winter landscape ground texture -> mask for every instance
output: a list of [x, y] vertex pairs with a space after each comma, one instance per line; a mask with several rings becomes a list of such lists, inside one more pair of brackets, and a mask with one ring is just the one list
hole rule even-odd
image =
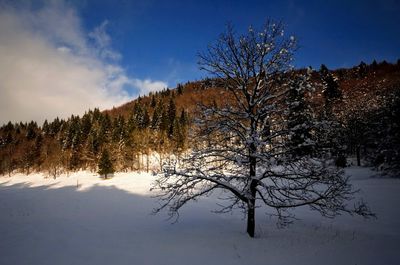
[[373, 177], [377, 173], [365, 168], [352, 167], [345, 171], [351, 176], [352, 185], [361, 190], [360, 194], [379, 218], [371, 220], [365, 220], [359, 217], [341, 216], [335, 219], [326, 219], [306, 208], [296, 210], [296, 216], [301, 219], [285, 229], [277, 228], [274, 219], [260, 209], [256, 212], [257, 224], [255, 239], [249, 238], [245, 231], [245, 220], [240, 212], [222, 215], [210, 212], [216, 208], [217, 197], [204, 198], [185, 207], [178, 222], [174, 224], [167, 220], [167, 214], [152, 215], [152, 210], [158, 203], [149, 190], [155, 176], [144, 173], [117, 173], [112, 179], [102, 180], [95, 173], [81, 172], [53, 179], [40, 174], [4, 176], [0, 177], [0, 265], [17, 264], [154, 264], [272, 264], [382, 264], [391, 265], [400, 264], [400, 210], [399, 206], [400, 178]]

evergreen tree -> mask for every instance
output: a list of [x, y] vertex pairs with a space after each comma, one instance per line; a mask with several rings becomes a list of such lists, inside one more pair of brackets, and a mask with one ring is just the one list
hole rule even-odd
[[38, 128], [37, 123], [33, 121], [32, 121], [28, 124], [27, 128], [26, 137], [28, 140], [33, 140], [36, 136], [36, 132]]
[[42, 134], [39, 133], [36, 138], [35, 140], [34, 149], [33, 151], [34, 155], [35, 162], [38, 167], [38, 168], [40, 172], [41, 164], [43, 163], [42, 150], [41, 151], [43, 144], [43, 138]]
[[150, 104], [152, 108], [155, 108], [157, 104], [157, 102], [154, 95], [152, 95], [151, 100], [151, 104]]
[[175, 143], [175, 152], [181, 152], [183, 149], [184, 151], [186, 140], [186, 130], [185, 126], [181, 124], [179, 120], [175, 120], [174, 125], [173, 135], [173, 139]]
[[336, 80], [332, 74], [324, 64], [322, 64], [320, 70], [320, 74], [323, 84], [323, 94], [325, 102], [325, 116], [329, 116], [333, 115], [333, 103], [336, 99], [340, 99], [342, 96], [342, 94], [339, 88], [339, 86]]
[[162, 102], [158, 102], [160, 103], [157, 103], [154, 109], [154, 110], [151, 122], [151, 128], [154, 130], [158, 129], [160, 125], [161, 120], [163, 111], [163, 106]]
[[82, 118], [81, 121], [81, 132], [83, 136], [87, 136], [89, 133], [91, 129], [92, 125], [91, 114], [89, 113], [85, 113]]
[[171, 96], [168, 107], [168, 136], [171, 137], [173, 136], [174, 128], [175, 119], [176, 115], [176, 107], [175, 102]]
[[177, 87], [177, 89], [178, 95], [182, 95], [183, 93], [183, 85], [182, 84], [178, 84]]
[[46, 119], [43, 124], [42, 126], [42, 130], [45, 135], [47, 136], [50, 132], [50, 127], [48, 122], [47, 119]]
[[108, 179], [107, 178], [109, 174], [113, 174], [115, 171], [111, 160], [110, 159], [108, 151], [105, 149], [104, 149], [101, 155], [101, 157], [98, 164], [98, 173], [106, 179]]
[[378, 65], [376, 60], [374, 59], [371, 65], [371, 69], [374, 71], [377, 69]]
[[362, 60], [358, 67], [358, 74], [359, 78], [362, 78], [366, 76], [367, 74], [367, 64], [364, 62]]
[[60, 131], [62, 123], [58, 117], [48, 126], [50, 127], [50, 131], [49, 133], [53, 136], [54, 136]]
[[99, 123], [100, 123], [100, 129], [97, 136], [98, 140], [98, 143], [102, 146], [107, 143], [108, 143], [110, 139], [110, 135], [112, 127], [111, 119], [110, 118], [108, 114], [106, 112], [106, 114], [101, 116]]
[[309, 72], [304, 76], [294, 76], [292, 79], [290, 89], [287, 98], [288, 111], [287, 120], [287, 126], [291, 133], [288, 140], [287, 145], [294, 157], [302, 156], [311, 154], [315, 143], [312, 139], [312, 111], [310, 106], [305, 97], [307, 85], [309, 78]]
[[123, 139], [124, 139], [125, 129], [125, 120], [123, 116], [119, 115], [118, 118], [114, 119], [113, 129], [113, 133], [112, 138], [114, 142], [120, 142], [122, 138]]
[[97, 130], [96, 128], [92, 128], [88, 135], [87, 144], [87, 151], [89, 152], [90, 156], [92, 159], [96, 157], [97, 157], [98, 154], [100, 149], [101, 144], [100, 144]]
[[97, 108], [96, 107], [93, 111], [93, 121], [99, 121], [101, 116], [101, 113], [99, 109]]
[[186, 113], [184, 109], [182, 109], [179, 119], [179, 121], [180, 125], [184, 127], [187, 126], [188, 122], [188, 118]]
[[7, 171], [9, 176], [11, 176], [11, 174], [14, 169], [15, 165], [14, 165], [12, 157], [14, 148], [17, 143], [17, 141], [14, 137], [12, 133], [12, 130], [8, 130], [5, 138], [6, 155], [4, 160], [3, 161], [5, 167]]
[[150, 124], [150, 117], [148, 112], [146, 108], [143, 113], [143, 115], [140, 125], [141, 128], [144, 129], [148, 128]]

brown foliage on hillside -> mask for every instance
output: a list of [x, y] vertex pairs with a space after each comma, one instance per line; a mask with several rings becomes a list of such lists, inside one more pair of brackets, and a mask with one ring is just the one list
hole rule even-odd
[[[178, 85], [175, 89], [167, 89], [140, 97], [119, 107], [101, 112], [96, 109], [88, 112], [81, 117], [73, 116], [66, 120], [55, 119], [40, 126], [34, 122], [26, 123], [9, 123], [0, 127], [0, 174], [10, 174], [14, 171], [22, 171], [28, 173], [32, 171], [47, 171], [51, 175], [56, 176], [64, 170], [75, 170], [84, 168], [96, 170], [102, 150], [109, 149], [116, 170], [135, 170], [149, 169], [143, 158], [154, 151], [159, 153], [160, 165], [167, 154], [179, 154], [188, 148], [189, 134], [193, 119], [199, 116], [197, 104], [212, 105], [232, 104], [234, 101], [230, 93], [224, 90], [219, 79], [207, 79]], [[323, 78], [322, 70], [313, 72], [311, 78], [316, 90], [312, 95], [307, 95], [321, 114], [330, 115], [341, 124], [344, 136], [340, 136], [347, 146], [346, 154], [366, 158], [370, 156], [377, 165], [400, 157], [397, 150], [399, 131], [399, 124], [395, 122], [398, 117], [398, 102], [400, 86], [400, 64], [391, 64], [386, 62], [374, 63], [367, 65], [362, 62], [359, 66], [348, 69], [340, 69], [326, 72]], [[327, 100], [327, 88], [333, 84], [341, 95]], [[379, 139], [374, 136], [373, 128], [380, 128]]]

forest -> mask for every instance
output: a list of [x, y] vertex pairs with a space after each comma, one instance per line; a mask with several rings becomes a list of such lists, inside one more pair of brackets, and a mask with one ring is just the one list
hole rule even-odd
[[[175, 89], [167, 88], [162, 91], [142, 96], [122, 106], [104, 111], [97, 109], [89, 110], [82, 116], [73, 115], [66, 119], [59, 118], [39, 124], [34, 121], [4, 124], [0, 129], [0, 174], [10, 175], [14, 172], [22, 172], [26, 174], [33, 172], [44, 172], [55, 178], [61, 174], [85, 169], [97, 172], [100, 158], [104, 152], [109, 152], [115, 171], [141, 171], [160, 170], [165, 160], [172, 156], [178, 157], [187, 151], [195, 140], [190, 134], [196, 127], [196, 120], [200, 115], [197, 106], [204, 104], [221, 104], [231, 100], [224, 89], [220, 86], [221, 80], [213, 78], [179, 84]], [[330, 120], [329, 127], [322, 137], [328, 137], [330, 153], [338, 167], [344, 167], [349, 164], [349, 157], [355, 157], [355, 163], [373, 166], [388, 174], [400, 170], [400, 130], [399, 126], [400, 114], [400, 60], [395, 63], [381, 62], [363, 63], [348, 69], [329, 70], [324, 64], [317, 70], [310, 70], [310, 78], [317, 91], [309, 95], [303, 95], [313, 108], [311, 119]], [[306, 72], [305, 68], [293, 72]], [[294, 94], [292, 101], [298, 100]]]

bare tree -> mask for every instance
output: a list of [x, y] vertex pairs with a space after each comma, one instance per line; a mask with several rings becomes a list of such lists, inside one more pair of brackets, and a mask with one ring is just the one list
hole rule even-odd
[[[167, 208], [172, 217], [177, 216], [178, 210], [188, 202], [210, 194], [217, 189], [225, 190], [229, 203], [221, 207], [220, 212], [226, 212], [238, 207], [244, 210], [247, 215], [247, 233], [253, 238], [255, 233], [255, 209], [259, 206], [264, 205], [274, 210], [282, 224], [289, 222], [293, 216], [289, 210], [296, 207], [308, 205], [312, 210], [316, 210], [325, 216], [332, 217], [342, 212], [367, 216], [371, 214], [364, 203], [355, 204], [354, 208], [346, 208], [346, 201], [352, 198], [354, 193], [347, 179], [338, 171], [329, 165], [317, 150], [318, 145], [313, 133], [318, 124], [310, 121], [295, 124], [291, 117], [299, 118], [293, 112], [299, 104], [307, 104], [309, 92], [312, 91], [307, 73], [293, 71], [290, 65], [296, 46], [295, 37], [284, 37], [282, 24], [268, 21], [260, 31], [250, 28], [245, 35], [237, 36], [232, 27], [228, 26], [226, 33], [222, 34], [216, 43], [210, 46], [206, 52], [199, 55], [201, 68], [223, 81], [225, 102], [200, 107], [202, 114], [193, 129], [195, 138], [190, 153], [179, 163], [174, 162], [164, 167], [164, 172], [156, 181], [154, 187], [159, 192], [160, 206], [156, 211]], [[295, 91], [296, 98], [289, 102], [288, 97]], [[305, 114], [311, 109], [305, 106], [301, 113]], [[299, 138], [294, 136], [302, 131]], [[302, 149], [308, 152], [298, 152]]]

